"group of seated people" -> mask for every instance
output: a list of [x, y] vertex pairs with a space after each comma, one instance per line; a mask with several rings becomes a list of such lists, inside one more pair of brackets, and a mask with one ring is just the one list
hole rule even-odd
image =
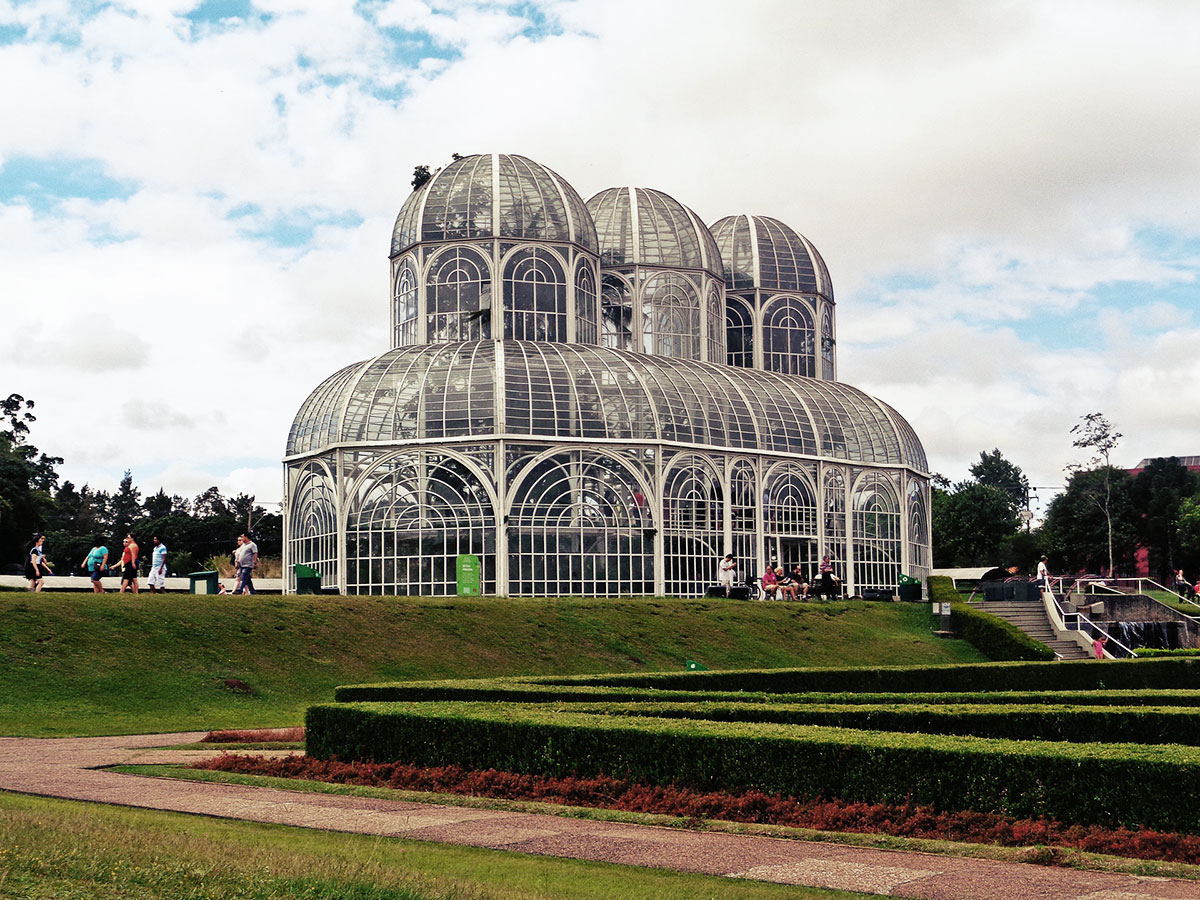
[[796, 564], [790, 572], [772, 562], [766, 569], [762, 577], [762, 586], [766, 599], [778, 598], [796, 600], [807, 600], [810, 594], [830, 596], [837, 596], [840, 592], [840, 581], [834, 573], [830, 558], [827, 554], [822, 560], [814, 578], [810, 580], [804, 574], [800, 565]]

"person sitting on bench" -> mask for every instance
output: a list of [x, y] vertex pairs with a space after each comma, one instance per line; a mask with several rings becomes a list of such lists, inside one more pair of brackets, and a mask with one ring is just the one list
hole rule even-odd
[[789, 598], [794, 601], [797, 599], [799, 587], [787, 571], [781, 566], [775, 569], [778, 587], [777, 595], [784, 599]]
[[778, 577], [774, 567], [768, 565], [762, 577], [762, 586], [764, 593], [764, 599], [774, 599], [779, 586], [778, 583]]
[[830, 554], [826, 553], [822, 558], [819, 568], [819, 575], [820, 581], [818, 589], [818, 593], [830, 598], [838, 596], [840, 592], [837, 577], [834, 573], [834, 568], [831, 559]]
[[804, 600], [808, 599], [810, 587], [808, 579], [804, 575], [801, 565], [798, 562], [794, 567], [791, 574], [793, 582], [798, 588], [800, 595], [799, 599]]

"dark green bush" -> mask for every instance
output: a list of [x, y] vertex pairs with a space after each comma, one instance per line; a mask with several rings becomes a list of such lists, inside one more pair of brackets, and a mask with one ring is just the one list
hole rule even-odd
[[934, 602], [952, 602], [952, 608], [950, 625], [954, 632], [992, 660], [1018, 660], [1043, 661], [1055, 659], [1055, 654], [1049, 647], [1035, 640], [1007, 621], [972, 607], [963, 602], [960, 593], [954, 589], [952, 579], [946, 576], [930, 576], [927, 581], [930, 598]]
[[704, 790], [751, 789], [800, 798], [827, 796], [850, 801], [930, 804], [938, 808], [1002, 812], [1021, 817], [1049, 816], [1066, 821], [1197, 832], [1200, 818], [1200, 750], [1184, 747], [1057, 743], [862, 731], [790, 725], [611, 717], [512, 704], [334, 704], [309, 708], [306, 723], [309, 755], [325, 759], [400, 761], [423, 765], [451, 764], [557, 776], [607, 774], [649, 784], [677, 784]]
[[767, 698], [782, 694], [913, 693], [1086, 691], [1109, 690], [1170, 690], [1200, 688], [1200, 659], [1183, 657], [1171, 658], [1057, 662], [1023, 661], [941, 666], [750, 670], [711, 672], [619, 674], [561, 677], [553, 676], [505, 679], [340, 686], [335, 692], [337, 702], [457, 699], [547, 701], [563, 699], [632, 700], [650, 696], [653, 691], [672, 693], [655, 699], [690, 699], [702, 694], [738, 692]]

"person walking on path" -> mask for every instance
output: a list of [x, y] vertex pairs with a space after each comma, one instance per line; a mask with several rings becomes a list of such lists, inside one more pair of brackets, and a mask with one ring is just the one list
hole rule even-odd
[[139, 591], [137, 570], [139, 547], [131, 533], [123, 539], [122, 568], [120, 592], [124, 593], [129, 589], [136, 595]]
[[101, 594], [105, 593], [101, 583], [101, 579], [107, 567], [109, 551], [99, 536], [93, 539], [93, 547], [80, 567], [88, 571], [92, 582], [93, 592]]
[[149, 586], [152, 593], [165, 592], [166, 565], [165, 561], [167, 548], [158, 536], [152, 536], [153, 547], [152, 552], [151, 566], [148, 579]]
[[30, 582], [30, 591], [39, 593], [43, 588], [43, 579], [45, 575], [52, 574], [49, 562], [45, 559], [44, 547], [45, 535], [38, 534], [29, 549], [25, 569], [25, 576]]
[[733, 553], [728, 554], [720, 561], [718, 569], [718, 584], [724, 588], [726, 598], [730, 597], [734, 582], [736, 571], [736, 565], [733, 559]]
[[1047, 557], [1042, 555], [1037, 565], [1036, 576], [1036, 582], [1044, 593], [1049, 588], [1050, 577], [1047, 564]]
[[247, 534], [244, 533], [238, 537], [238, 545], [234, 552], [235, 562], [238, 575], [238, 581], [233, 593], [238, 594], [253, 594], [252, 573], [257, 563], [258, 549], [256, 545]]

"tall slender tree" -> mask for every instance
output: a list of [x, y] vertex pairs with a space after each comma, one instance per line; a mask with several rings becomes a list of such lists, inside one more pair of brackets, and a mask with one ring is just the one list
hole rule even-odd
[[[1107, 532], [1108, 570], [1110, 577], [1114, 571], [1113, 533], [1113, 471], [1110, 455], [1123, 435], [1115, 430], [1107, 418], [1102, 413], [1088, 413], [1081, 417], [1083, 421], [1073, 426], [1069, 432], [1077, 437], [1073, 441], [1073, 446], [1095, 451], [1088, 465], [1102, 473], [1101, 483], [1102, 491], [1097, 491], [1090, 497], [1105, 519]], [[1085, 467], [1076, 465], [1066, 467], [1069, 472], [1078, 471]]]

